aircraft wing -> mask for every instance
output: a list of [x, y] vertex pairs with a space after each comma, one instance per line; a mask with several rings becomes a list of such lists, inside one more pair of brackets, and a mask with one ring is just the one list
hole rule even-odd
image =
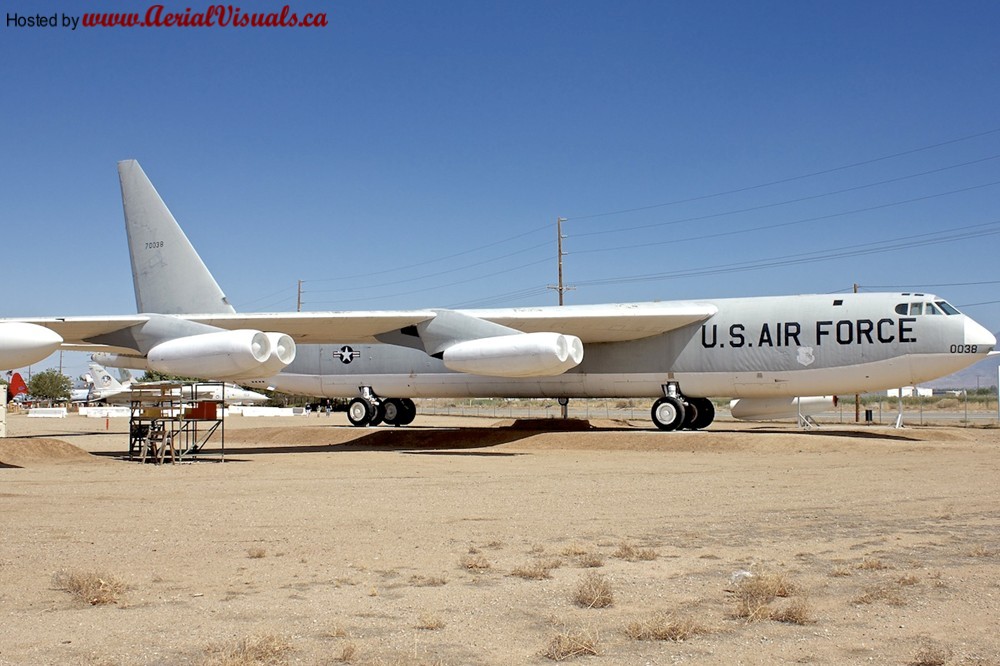
[[429, 309], [408, 311], [364, 311], [273, 313], [231, 313], [200, 315], [176, 315], [180, 318], [229, 330], [245, 328], [257, 330], [276, 331], [289, 335], [296, 343], [322, 344], [327, 343], [376, 343], [376, 335], [414, 325], [434, 318], [437, 314]]
[[[577, 336], [584, 343], [614, 342], [638, 339], [656, 335], [707, 319], [717, 312], [717, 307], [709, 303], [687, 302], [666, 302], [475, 310], [460, 311], [466, 316], [487, 321], [527, 333], [552, 332]], [[399, 311], [359, 311], [280, 313], [225, 313], [196, 315], [171, 315], [176, 318], [229, 330], [246, 329], [277, 331], [288, 335], [297, 343], [375, 343], [377, 335], [416, 325], [435, 318], [439, 310], [403, 310]], [[146, 322], [150, 318], [144, 315], [98, 317], [23, 318], [16, 321], [40, 325], [55, 331], [63, 338], [65, 348], [112, 351], [108, 344], [94, 344], [93, 339]]]
[[[639, 303], [458, 311], [463, 315], [491, 322], [527, 333], [552, 332], [577, 336], [583, 343], [613, 342], [633, 340], [656, 335], [707, 319], [717, 312], [716, 306], [707, 303], [685, 302], [665, 302], [661, 303]], [[280, 331], [290, 336], [298, 343], [376, 343], [376, 335], [418, 324], [434, 318], [439, 311], [417, 310], [413, 311], [322, 312], [191, 315], [178, 315], [182, 318], [226, 329], [243, 328]]]
[[578, 336], [583, 343], [617, 342], [639, 339], [656, 335], [707, 319], [717, 313], [718, 307], [708, 303], [678, 301], [658, 303], [632, 303], [554, 307], [523, 308], [494, 310], [463, 311], [467, 314], [528, 333], [549, 331]]

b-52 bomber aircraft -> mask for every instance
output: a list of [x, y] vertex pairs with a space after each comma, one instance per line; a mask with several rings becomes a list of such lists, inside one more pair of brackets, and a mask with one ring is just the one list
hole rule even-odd
[[600, 398], [652, 398], [651, 420], [662, 430], [706, 428], [715, 417], [711, 396], [739, 397], [745, 414], [779, 397], [851, 394], [920, 383], [952, 373], [988, 356], [997, 343], [993, 334], [940, 297], [915, 293], [877, 293], [759, 297], [664, 302], [468, 310], [423, 310], [237, 314], [136, 161], [130, 160], [118, 164], [130, 251], [138, 316], [34, 318], [0, 323], [0, 364], [3, 360], [4, 326], [12, 326], [13, 348], [23, 358], [31, 327], [40, 328], [38, 354], [52, 345], [55, 337], [75, 348], [101, 352], [94, 359], [105, 365], [139, 368], [268, 387], [288, 393], [350, 398], [348, 417], [354, 425], [406, 425], [415, 418], [415, 397]]

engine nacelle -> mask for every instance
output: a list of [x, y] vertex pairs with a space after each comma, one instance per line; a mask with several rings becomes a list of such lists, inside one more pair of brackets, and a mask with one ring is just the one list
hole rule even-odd
[[265, 332], [271, 346], [271, 353], [268, 359], [261, 367], [259, 373], [255, 370], [252, 378], [266, 378], [275, 375], [294, 361], [296, 353], [296, 346], [291, 337], [285, 334], [274, 332]]
[[583, 344], [577, 336], [543, 332], [476, 339], [458, 343], [449, 347], [444, 351], [442, 359], [446, 367], [457, 372], [499, 377], [535, 377], [559, 375], [578, 365], [583, 359]]
[[742, 420], [773, 420], [789, 418], [795, 418], [800, 414], [804, 416], [809, 416], [833, 409], [837, 406], [837, 396], [809, 396], [807, 397], [743, 398], [730, 402], [731, 415], [735, 418]]
[[257, 374], [272, 354], [270, 339], [263, 332], [243, 329], [202, 334], [173, 339], [154, 346], [147, 354], [147, 362], [150, 369], [170, 374], [208, 379], [227, 379], [249, 374]]
[[41, 361], [58, 349], [63, 341], [62, 337], [50, 329], [38, 325], [19, 322], [5, 322], [0, 324], [0, 370], [7, 370], [29, 365]]

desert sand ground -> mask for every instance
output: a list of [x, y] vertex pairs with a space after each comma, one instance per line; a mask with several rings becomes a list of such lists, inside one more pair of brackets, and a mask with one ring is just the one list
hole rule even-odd
[[[792, 424], [748, 425], [719, 421], [705, 432], [658, 433], [646, 423], [592, 422], [586, 431], [555, 431], [551, 422], [518, 427], [491, 419], [421, 417], [408, 429], [354, 429], [337, 413], [330, 417], [226, 420], [225, 463], [206, 461], [161, 466], [125, 461], [127, 420], [62, 419], [7, 418], [9, 439], [0, 442], [0, 664], [544, 664], [554, 655], [594, 664], [1000, 664], [1000, 430], [994, 428], [833, 426], [803, 433]], [[104, 581], [108, 598], [77, 596], [64, 589], [72, 579]], [[572, 657], [573, 647], [597, 655]]]

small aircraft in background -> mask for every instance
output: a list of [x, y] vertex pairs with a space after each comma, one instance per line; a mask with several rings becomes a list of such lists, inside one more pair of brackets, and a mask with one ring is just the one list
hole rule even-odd
[[9, 375], [8, 379], [8, 383], [6, 387], [6, 403], [15, 402], [22, 402], [28, 395], [28, 388], [21, 375], [15, 372]]
[[92, 361], [88, 366], [88, 371], [84, 376], [84, 380], [87, 384], [85, 388], [75, 389], [71, 392], [70, 401], [76, 403], [93, 403], [108, 402], [121, 393], [127, 393], [131, 387], [132, 381], [130, 376], [124, 383], [113, 377], [102, 365]]
[[[207, 382], [203, 383], [185, 384], [170, 391], [169, 395], [178, 397], [185, 401], [210, 401], [223, 402], [226, 406], [233, 405], [246, 405], [259, 404], [269, 400], [269, 396], [250, 390], [244, 389], [235, 384], [229, 383]], [[129, 389], [109, 397], [108, 402], [113, 404], [126, 403], [137, 398], [163, 395], [163, 386], [177, 386], [177, 382], [134, 382]]]

